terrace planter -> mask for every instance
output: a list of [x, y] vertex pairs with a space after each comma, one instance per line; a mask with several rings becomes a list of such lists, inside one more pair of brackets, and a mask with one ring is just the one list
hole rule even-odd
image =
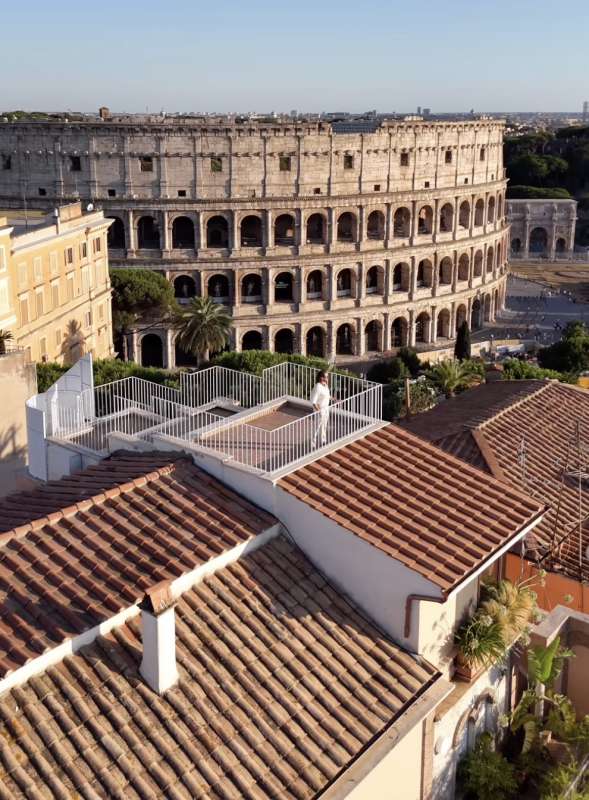
[[463, 682], [472, 683], [484, 672], [485, 668], [483, 664], [472, 665], [465, 661], [461, 653], [459, 653], [455, 656], [454, 663], [454, 678]]

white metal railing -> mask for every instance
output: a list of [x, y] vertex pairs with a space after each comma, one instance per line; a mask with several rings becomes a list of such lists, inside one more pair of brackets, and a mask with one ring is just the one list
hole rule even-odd
[[180, 377], [181, 383], [180, 396], [184, 404], [193, 407], [203, 407], [222, 400], [227, 400], [240, 406], [248, 408], [263, 402], [262, 393], [262, 381], [259, 377], [252, 374], [216, 366], [192, 373], [181, 373]]

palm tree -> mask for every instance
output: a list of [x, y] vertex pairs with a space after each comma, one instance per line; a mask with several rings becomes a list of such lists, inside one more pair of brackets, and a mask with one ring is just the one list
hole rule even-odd
[[10, 330], [4, 330], [0, 329], [0, 355], [4, 355], [6, 352], [6, 342], [11, 340], [14, 338]]
[[471, 385], [475, 376], [473, 370], [472, 365], [466, 361], [462, 362], [457, 360], [446, 360], [437, 364], [429, 371], [427, 375], [431, 382], [448, 398], [452, 397], [458, 391]]
[[226, 345], [229, 339], [231, 327], [231, 317], [222, 305], [215, 303], [208, 297], [194, 297], [186, 307], [179, 314], [177, 324], [178, 329], [177, 344], [186, 352], [196, 356], [198, 364], [203, 358], [207, 359], [210, 350], [219, 351]]
[[64, 363], [68, 365], [73, 364], [77, 361], [84, 355], [85, 345], [85, 339], [80, 322], [72, 318], [67, 324], [66, 331], [61, 347], [61, 353], [64, 359]]

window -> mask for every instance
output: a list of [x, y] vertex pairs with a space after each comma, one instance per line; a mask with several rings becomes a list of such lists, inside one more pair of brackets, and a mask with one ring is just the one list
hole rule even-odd
[[47, 193], [45, 188], [40, 187], [39, 186], [38, 191], [39, 196], [46, 196]]
[[87, 257], [87, 244], [88, 243], [84, 242], [80, 244], [80, 258], [82, 259], [86, 259]]
[[374, 187], [374, 191], [376, 192], [380, 192], [381, 188], [381, 185], [379, 184], [375, 184]]
[[93, 246], [93, 253], [97, 253], [101, 252], [101, 239], [102, 238], [98, 237], [94, 239]]
[[2, 158], [2, 169], [5, 170], [10, 170], [12, 166], [12, 156], [10, 155], [3, 155]]
[[52, 307], [53, 309], [57, 309], [59, 306], [59, 283], [55, 283], [51, 285]]
[[77, 172], [81, 171], [81, 157], [76, 155], [70, 157], [70, 172]]
[[469, 180], [467, 176], [464, 180], [464, 183], [467, 184], [468, 184]]
[[26, 287], [28, 283], [28, 268], [26, 263], [22, 263], [18, 265], [18, 283], [19, 287]]
[[116, 197], [116, 191], [115, 189], [109, 188], [107, 191], [107, 193], [109, 197]]
[[65, 263], [67, 265], [73, 264], [74, 260], [73, 249], [72, 247], [66, 249], [64, 253]]
[[40, 353], [42, 358], [46, 356], [47, 354], [47, 341], [46, 337], [42, 337], [40, 340]]
[[153, 172], [153, 158], [150, 156], [142, 156], [139, 158], [140, 166], [140, 172]]
[[485, 160], [485, 149], [483, 146], [480, 150], [479, 158], [481, 162]]
[[36, 292], [36, 314], [37, 318], [43, 316], [44, 311], [43, 292], [42, 290]]
[[50, 271], [52, 275], [58, 274], [58, 256], [56, 252], [52, 252], [50, 255]]
[[424, 184], [424, 188], [429, 188], [430, 186], [430, 181], [425, 181]]
[[67, 275], [67, 300], [69, 301], [73, 300], [74, 296], [74, 275]]
[[21, 326], [28, 324], [29, 320], [28, 299], [26, 296], [20, 298], [19, 302], [20, 312], [20, 316]]
[[409, 153], [403, 152], [405, 153], [401, 153], [400, 158], [400, 166], [405, 167], [405, 166], [409, 166]]
[[452, 151], [450, 150], [446, 150], [445, 153], [445, 163], [447, 164], [451, 164], [452, 162]]
[[279, 156], [279, 167], [280, 171], [291, 171], [291, 156]]
[[61, 329], [57, 329], [55, 332], [55, 346], [58, 347], [61, 345], [62, 334]]
[[344, 169], [353, 169], [354, 167], [354, 156], [351, 154], [345, 154], [344, 157]]
[[82, 292], [86, 293], [89, 289], [89, 272], [88, 267], [84, 267], [81, 271], [81, 282]]
[[186, 190], [178, 190], [178, 197], [179, 197], [183, 198], [187, 196]]
[[0, 272], [3, 272], [6, 268], [7, 264], [6, 259], [5, 247], [3, 246], [1, 247], [0, 248]]
[[34, 277], [35, 282], [40, 282], [43, 278], [43, 265], [41, 257], [35, 257], [33, 261]]
[[219, 157], [211, 157], [210, 164], [211, 168], [211, 172], [218, 173], [222, 172], [222, 159]]
[[321, 194], [321, 188], [317, 188], [319, 187], [313, 189], [313, 194], [317, 195]]
[[85, 322], [85, 327], [91, 327], [92, 323], [92, 312], [88, 310], [85, 314], [84, 318]]

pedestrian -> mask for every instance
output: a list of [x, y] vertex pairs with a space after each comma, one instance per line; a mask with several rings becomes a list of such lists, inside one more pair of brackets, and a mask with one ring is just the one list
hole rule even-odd
[[314, 410], [317, 414], [317, 425], [313, 437], [312, 443], [313, 447], [318, 447], [318, 440], [321, 446], [325, 445], [327, 441], [327, 431], [329, 419], [329, 404], [331, 399], [329, 385], [328, 373], [325, 371], [320, 371], [317, 377], [317, 381], [311, 393], [310, 400]]

